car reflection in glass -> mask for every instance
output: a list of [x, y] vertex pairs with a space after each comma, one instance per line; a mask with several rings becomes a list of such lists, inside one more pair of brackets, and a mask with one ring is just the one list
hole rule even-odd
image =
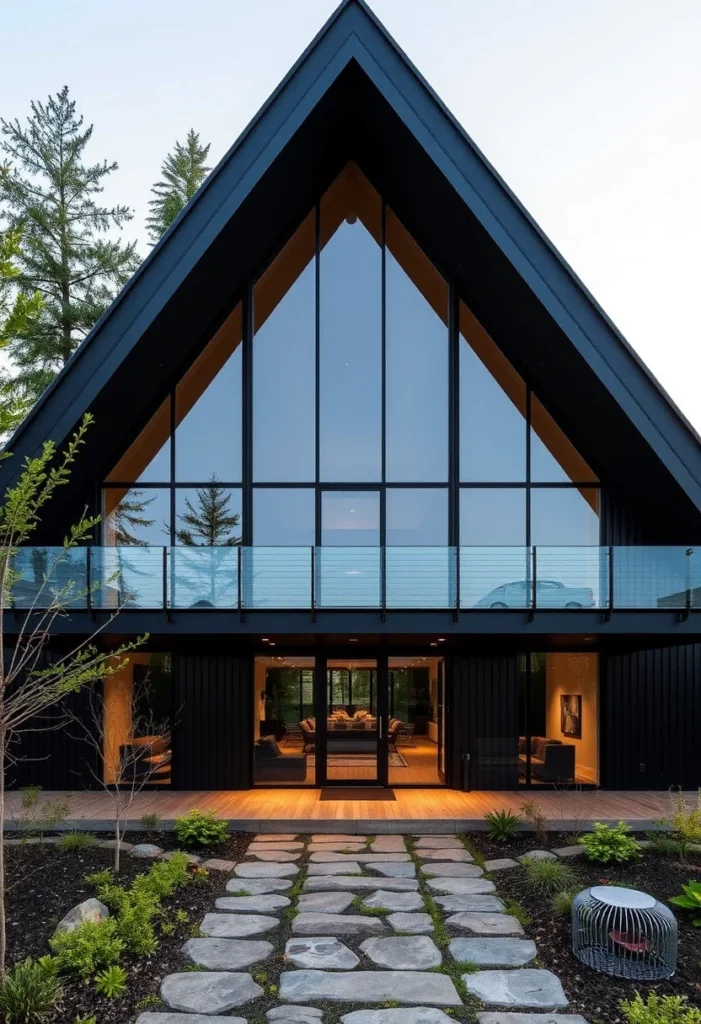
[[[536, 584], [536, 606], [540, 608], [593, 608], [595, 603], [592, 588], [568, 586], [559, 581], [539, 580]], [[486, 608], [526, 608], [531, 606], [533, 590], [530, 582], [524, 580], [501, 585], [476, 602], [475, 607]]]

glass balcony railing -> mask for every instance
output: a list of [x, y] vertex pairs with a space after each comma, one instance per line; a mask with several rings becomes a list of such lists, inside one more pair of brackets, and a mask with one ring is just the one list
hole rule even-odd
[[430, 610], [677, 610], [683, 612], [701, 610], [701, 551], [680, 547], [208, 547], [149, 548], [135, 546], [73, 549], [28, 547], [19, 549], [12, 557], [13, 577], [5, 605], [16, 610], [54, 607], [100, 610], [291, 610], [333, 609]]

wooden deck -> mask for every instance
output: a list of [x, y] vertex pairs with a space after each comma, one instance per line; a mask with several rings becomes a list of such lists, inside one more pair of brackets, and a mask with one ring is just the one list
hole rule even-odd
[[[280, 788], [266, 790], [186, 792], [145, 791], [136, 795], [130, 814], [129, 824], [138, 828], [142, 814], [157, 813], [164, 827], [170, 827], [173, 819], [193, 808], [213, 811], [217, 816], [230, 822], [232, 828], [247, 831], [331, 831], [372, 834], [379, 832], [454, 832], [481, 828], [486, 811], [507, 808], [518, 814], [524, 799], [535, 799], [542, 809], [552, 830], [600, 821], [625, 821], [637, 829], [651, 827], [667, 811], [668, 797], [665, 792], [626, 792], [604, 791], [578, 792], [464, 792], [442, 789], [394, 789], [395, 800], [372, 800], [370, 790], [367, 799], [342, 799], [320, 800], [320, 790]], [[74, 827], [106, 830], [111, 827], [112, 803], [108, 795], [101, 792], [46, 793], [43, 798], [67, 798], [70, 808], [69, 822]], [[18, 793], [7, 795], [8, 826], [18, 806]], [[696, 794], [689, 793], [688, 800], [696, 800]]]

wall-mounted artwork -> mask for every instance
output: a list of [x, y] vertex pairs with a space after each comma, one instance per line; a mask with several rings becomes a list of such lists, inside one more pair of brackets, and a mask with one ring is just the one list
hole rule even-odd
[[582, 697], [580, 693], [575, 695], [561, 695], [561, 731], [563, 735], [570, 738], [582, 739]]

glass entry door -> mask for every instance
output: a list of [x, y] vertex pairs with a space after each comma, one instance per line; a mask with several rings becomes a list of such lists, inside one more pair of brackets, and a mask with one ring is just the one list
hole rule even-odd
[[317, 714], [317, 749], [317, 785], [382, 786], [387, 785], [387, 674], [386, 659], [318, 659], [318, 687], [323, 689], [323, 714]]

